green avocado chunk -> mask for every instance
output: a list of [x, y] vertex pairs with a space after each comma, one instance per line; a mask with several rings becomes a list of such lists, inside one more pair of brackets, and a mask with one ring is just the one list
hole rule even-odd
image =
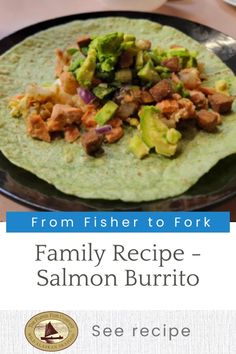
[[175, 155], [177, 148], [177, 144], [173, 145], [168, 143], [165, 139], [164, 137], [159, 137], [156, 141], [155, 149], [156, 153], [165, 156], [170, 157]]
[[188, 68], [197, 67], [198, 65], [197, 59], [194, 57], [190, 57], [188, 61], [187, 62], [186, 67]]
[[90, 45], [94, 48], [97, 52], [98, 59], [101, 64], [101, 70], [107, 72], [114, 70], [114, 68], [118, 60], [118, 58], [121, 53], [121, 44], [123, 43], [124, 35], [123, 33], [119, 33], [115, 32], [117, 33], [112, 33], [104, 35], [99, 36], [94, 39]]
[[161, 48], [156, 48], [154, 49], [150, 52], [149, 53], [150, 56], [155, 65], [159, 65], [161, 64], [163, 60], [167, 58], [167, 52], [165, 51]]
[[135, 41], [136, 38], [135, 35], [131, 34], [124, 34], [124, 42]]
[[168, 56], [171, 57], [183, 57], [190, 56], [189, 50], [183, 47], [177, 47], [175, 48], [170, 48], [168, 51]]
[[82, 66], [85, 60], [85, 58], [79, 51], [73, 54], [72, 59], [69, 67], [69, 71], [73, 72], [77, 69]]
[[116, 90], [114, 89], [116, 88], [109, 86], [107, 85], [109, 84], [103, 83], [101, 84], [100, 84], [93, 89], [93, 92], [96, 96], [97, 97], [102, 100], [103, 99], [109, 95]]
[[68, 54], [72, 56], [76, 53], [77, 53], [80, 51], [76, 48], [70, 48], [68, 49], [67, 50], [67, 54]]
[[123, 41], [123, 43], [121, 45], [121, 49], [124, 50], [130, 50], [130, 52], [134, 52], [134, 54], [136, 53], [135, 40], [136, 39], [134, 35], [126, 34], [124, 34]]
[[139, 111], [140, 123], [141, 135], [142, 139], [146, 145], [150, 148], [155, 148], [156, 152], [161, 155], [167, 156], [169, 157], [174, 155], [177, 149], [177, 144], [181, 137], [181, 133], [177, 131], [177, 130], [173, 128], [169, 129], [162, 121], [160, 117], [160, 112], [156, 107], [152, 106], [143, 106], [140, 112]]
[[132, 82], [132, 71], [129, 69], [122, 69], [118, 71], [115, 74], [115, 80], [122, 83], [127, 83]]
[[159, 80], [160, 82], [160, 77], [155, 68], [151, 60], [149, 60], [145, 65], [137, 74], [142, 80], [153, 84], [158, 82]]
[[173, 128], [169, 128], [171, 129], [168, 129], [166, 136], [166, 138], [169, 143], [174, 145], [178, 143], [178, 142], [181, 138], [182, 137], [181, 133], [177, 130]]
[[140, 49], [137, 53], [135, 66], [136, 68], [136, 70], [141, 70], [144, 64], [144, 52], [141, 50]]
[[168, 51], [168, 57], [178, 57], [180, 60], [181, 66], [182, 68], [186, 68], [197, 67], [198, 63], [197, 58], [198, 52], [194, 51], [190, 52], [187, 48], [182, 47], [178, 47], [176, 48], [170, 48]]
[[149, 149], [148, 147], [143, 141], [139, 135], [134, 135], [131, 139], [129, 145], [129, 149], [137, 158], [141, 159], [149, 154]]
[[115, 113], [118, 108], [118, 105], [112, 101], [108, 101], [98, 112], [95, 117], [96, 122], [101, 126], [103, 125], [113, 117]]
[[161, 133], [166, 133], [168, 129], [166, 125], [162, 122], [159, 115], [160, 115], [160, 111], [156, 108], [153, 106], [143, 106], [140, 112], [139, 111], [140, 122], [140, 126], [142, 138], [146, 145], [150, 148], [156, 147], [155, 146], [155, 144], [157, 137], [158, 139]]
[[96, 67], [96, 50], [93, 48], [89, 48], [88, 55], [80, 68], [78, 68], [75, 72], [76, 78], [80, 86], [88, 88], [91, 86], [95, 71]]

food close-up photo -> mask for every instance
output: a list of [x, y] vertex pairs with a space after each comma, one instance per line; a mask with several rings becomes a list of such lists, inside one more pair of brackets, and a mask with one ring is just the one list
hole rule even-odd
[[[0, 58], [1, 96], [0, 107], [0, 144], [2, 164], [7, 171], [8, 180], [2, 187], [3, 192], [40, 208], [52, 210], [79, 210], [85, 208], [112, 210], [191, 210], [205, 208], [232, 195], [232, 185], [236, 184], [234, 166], [236, 147], [236, 79], [232, 68], [221, 58], [229, 48], [202, 43], [173, 25], [170, 17], [162, 15], [148, 19], [147, 13], [113, 12], [110, 16], [101, 13], [75, 18], [59, 19], [59, 24], [51, 23], [31, 28], [32, 34], [28, 35], [21, 31], [22, 40], [12, 46], [3, 39], [3, 53]], [[205, 36], [220, 35], [217, 31], [190, 22], [184, 25], [199, 37], [199, 31], [205, 31]], [[22, 183], [26, 188], [24, 193], [21, 188]]]

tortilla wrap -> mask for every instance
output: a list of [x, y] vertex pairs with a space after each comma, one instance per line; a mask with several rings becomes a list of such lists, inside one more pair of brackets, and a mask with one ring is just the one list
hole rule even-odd
[[4, 54], [0, 59], [0, 79], [3, 83], [0, 89], [0, 148], [3, 154], [14, 164], [31, 172], [54, 186], [62, 192], [84, 198], [90, 198], [136, 202], [160, 199], [181, 194], [191, 187], [221, 159], [236, 152], [236, 106], [234, 102], [232, 113], [223, 117], [223, 123], [215, 135], [200, 130], [184, 137], [181, 154], [173, 158], [168, 158], [154, 154], [142, 160], [136, 159], [128, 150], [128, 143], [133, 131], [130, 127], [124, 137], [118, 143], [105, 146], [105, 155], [98, 158], [91, 157], [86, 154], [78, 142], [70, 144], [62, 140], [56, 140], [51, 143], [35, 140], [27, 135], [24, 120], [11, 117], [8, 107], [8, 98], [23, 91], [28, 83], [32, 82], [39, 83], [52, 82], [54, 78], [55, 57], [54, 53], [55, 47], [64, 48], [71, 43], [80, 34], [89, 34], [96, 35], [116, 31], [135, 34], [137, 38], [152, 40], [153, 46], [159, 45], [164, 48], [168, 48], [171, 44], [178, 44], [199, 52], [198, 61], [206, 63], [206, 71], [211, 85], [219, 79], [225, 79], [230, 85], [230, 91], [231, 95], [236, 95], [236, 80], [234, 74], [219, 58], [197, 42], [176, 29], [145, 20], [136, 20], [114, 17], [72, 22], [68, 24], [52, 28], [28, 38]]

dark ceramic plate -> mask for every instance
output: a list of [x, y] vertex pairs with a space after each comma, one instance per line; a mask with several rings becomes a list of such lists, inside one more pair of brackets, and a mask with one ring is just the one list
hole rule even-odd
[[[29, 205], [36, 209], [74, 211], [103, 210], [143, 210], [147, 211], [166, 210], [176, 210], [180, 211], [201, 209], [205, 208], [209, 209], [212, 205], [223, 201], [235, 195], [236, 193], [236, 154], [229, 157], [221, 161], [208, 173], [201, 178], [198, 183], [185, 193], [177, 197], [145, 203], [126, 203], [119, 201], [93, 200], [81, 199], [63, 194], [47, 183], [39, 179], [32, 174], [25, 171], [13, 165], [0, 153], [0, 191], [4, 194], [18, 201]], [[224, 34], [206, 26], [179, 18], [149, 13], [139, 12], [112, 12], [99, 12], [80, 14], [49, 20], [23, 29], [5, 38], [0, 41], [0, 54], [1, 54], [30, 35], [34, 34], [42, 30], [78, 19], [98, 18], [110, 16], [123, 16], [131, 18], [144, 18], [177, 28], [203, 44], [208, 48], [212, 50], [236, 73], [236, 40]]]

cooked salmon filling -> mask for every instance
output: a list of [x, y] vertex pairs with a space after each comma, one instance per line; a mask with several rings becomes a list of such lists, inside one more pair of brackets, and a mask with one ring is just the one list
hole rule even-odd
[[54, 139], [59, 137], [64, 138], [67, 143], [80, 143], [88, 155], [101, 156], [103, 144], [112, 144], [118, 142], [123, 136], [128, 127], [132, 127], [134, 135], [128, 148], [137, 158], [143, 158], [153, 152], [168, 157], [174, 156], [179, 148], [182, 135], [181, 127], [183, 121], [195, 124], [196, 128], [211, 133], [216, 131], [224, 118], [223, 115], [231, 111], [234, 97], [230, 96], [226, 83], [222, 83], [224, 90], [218, 85], [211, 87], [204, 86], [204, 81], [208, 78], [204, 72], [204, 63], [198, 63], [198, 54], [178, 45], [172, 45], [167, 51], [159, 47], [153, 48], [150, 40], [137, 39], [133, 34], [117, 33], [110, 33], [96, 37], [82, 34], [75, 38], [75, 43], [64, 49], [56, 49], [55, 82], [50, 85], [41, 86], [34, 84], [29, 85], [24, 93], [12, 98], [9, 105], [13, 116], [22, 117], [26, 120], [27, 132], [32, 138], [53, 144]]

